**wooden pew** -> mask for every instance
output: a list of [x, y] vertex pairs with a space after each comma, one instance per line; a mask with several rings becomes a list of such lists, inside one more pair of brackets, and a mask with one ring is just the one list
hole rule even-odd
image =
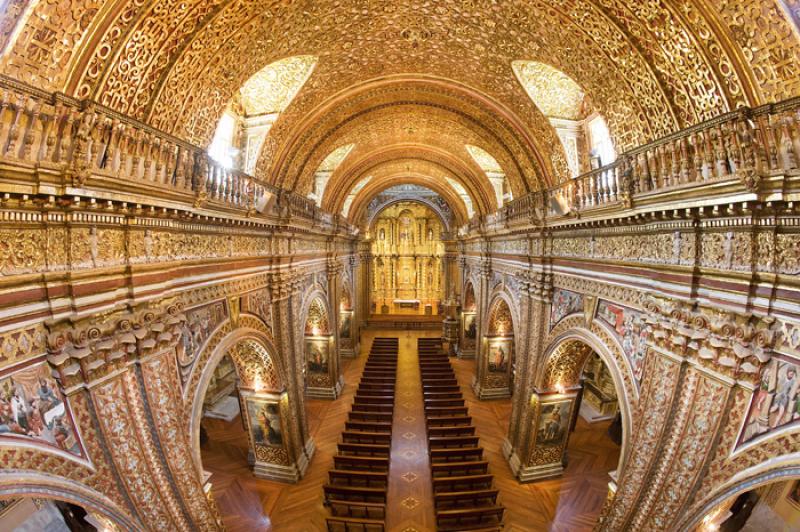
[[423, 403], [427, 406], [464, 406], [466, 401], [462, 398], [425, 398]]
[[427, 387], [442, 386], [458, 386], [458, 381], [454, 378], [427, 378], [423, 376], [422, 379], [423, 384], [423, 388]]
[[332, 499], [325, 503], [334, 517], [348, 517], [366, 519], [378, 519], [383, 520], [386, 516], [386, 505], [379, 503], [370, 503], [354, 501], [343, 501]]
[[484, 460], [478, 461], [441, 463], [431, 464], [432, 477], [466, 476], [471, 475], [488, 474], [488, 461]]
[[436, 427], [428, 427], [427, 431], [429, 437], [465, 436], [470, 436], [475, 435], [475, 425], [467, 425], [465, 426], [458, 426]]
[[[388, 472], [358, 471], [351, 471], [334, 469], [329, 471], [330, 485], [361, 487], [388, 488]], [[456, 479], [461, 477], [452, 477]]]
[[455, 392], [461, 393], [459, 385], [455, 384], [456, 385], [423, 385], [423, 394], [432, 393]]
[[476, 436], [449, 436], [445, 437], [429, 437], [429, 445], [431, 449], [461, 448], [470, 447], [477, 447], [479, 444], [479, 438]]
[[350, 443], [381, 444], [391, 444], [391, 434], [383, 432], [360, 432], [346, 431], [342, 433], [342, 438], [343, 442]]
[[391, 423], [393, 415], [392, 413], [376, 412], [363, 412], [351, 411], [348, 418], [352, 421], [369, 422], [374, 421], [383, 422], [387, 422]]
[[472, 491], [486, 489], [491, 489], [493, 482], [493, 475], [489, 474], [481, 474], [477, 475], [462, 476], [446, 477], [434, 477], [432, 480], [434, 493], [442, 492], [465, 491]]
[[390, 445], [384, 444], [366, 444], [341, 442], [336, 445], [340, 454], [352, 456], [367, 456], [388, 457], [390, 453]]
[[391, 434], [392, 430], [392, 422], [378, 422], [372, 421], [368, 422], [354, 421], [346, 421], [344, 430], [351, 431], [378, 432]]
[[457, 509], [437, 511], [436, 517], [437, 527], [439, 532], [459, 532], [471, 530], [493, 529], [489, 527], [497, 527], [497, 529], [502, 526], [504, 510], [503, 506], [494, 506], [492, 507], [465, 509]]
[[472, 421], [471, 416], [430, 416], [426, 418], [426, 423], [428, 427], [445, 427], [454, 426], [471, 425]]
[[394, 403], [384, 404], [375, 404], [353, 403], [351, 407], [351, 412], [367, 412], [388, 413], [392, 414], [394, 407]]
[[386, 489], [382, 488], [356, 487], [346, 486], [340, 486], [327, 484], [323, 486], [326, 502], [332, 499], [338, 500], [377, 503], [386, 504]]
[[355, 393], [354, 400], [389, 402], [394, 402], [395, 397], [394, 394], [374, 393], [370, 390], [359, 391], [360, 390]]
[[471, 448], [459, 448], [431, 449], [429, 450], [430, 458], [432, 463], [456, 462], [479, 461], [483, 459], [483, 447], [473, 447]]
[[341, 470], [362, 471], [367, 471], [388, 472], [389, 468], [389, 457], [356, 456], [334, 455], [334, 467]]
[[495, 506], [499, 490], [497, 489], [487, 489], [481, 490], [461, 492], [446, 492], [434, 494], [434, 499], [435, 509], [440, 510], [458, 508], [472, 508], [490, 506]]
[[371, 519], [333, 516], [326, 518], [327, 532], [385, 532], [385, 524], [383, 520], [379, 519]]
[[426, 416], [441, 416], [448, 415], [452, 416], [461, 415], [468, 415], [468, 409], [466, 406], [446, 407], [430, 407], [426, 405], [425, 408], [425, 412]]

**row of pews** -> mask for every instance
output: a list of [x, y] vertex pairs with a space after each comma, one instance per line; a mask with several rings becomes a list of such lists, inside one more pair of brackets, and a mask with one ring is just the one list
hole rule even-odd
[[441, 348], [441, 340], [433, 338], [419, 338], [418, 343], [419, 362], [422, 381], [437, 528], [440, 532], [473, 531], [490, 532], [502, 530], [504, 507], [497, 503], [498, 490], [493, 487], [493, 477], [490, 473], [471, 418], [448, 358]]
[[376, 338], [373, 342], [338, 449], [338, 453], [334, 458], [334, 468], [329, 471], [329, 482], [324, 487], [325, 505], [329, 508], [331, 516], [327, 518], [327, 531], [332, 532], [384, 532], [385, 525], [395, 387], [399, 340], [395, 338]]

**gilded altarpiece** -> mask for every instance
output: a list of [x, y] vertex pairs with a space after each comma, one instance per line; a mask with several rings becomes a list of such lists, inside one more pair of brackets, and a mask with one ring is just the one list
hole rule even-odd
[[404, 314], [433, 315], [439, 313], [439, 306], [444, 297], [442, 268], [444, 249], [441, 234], [444, 229], [441, 219], [432, 209], [421, 203], [410, 201], [402, 201], [386, 207], [375, 219], [371, 227], [372, 244], [371, 291], [370, 313], [375, 314]]

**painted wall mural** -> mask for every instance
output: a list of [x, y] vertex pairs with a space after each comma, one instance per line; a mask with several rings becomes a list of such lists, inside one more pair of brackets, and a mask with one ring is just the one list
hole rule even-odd
[[329, 370], [330, 342], [329, 337], [306, 337], [305, 342], [305, 347], [307, 367], [307, 382], [309, 387], [323, 387], [332, 385]]
[[273, 334], [271, 298], [270, 293], [268, 288], [263, 288], [243, 295], [241, 299], [241, 308], [242, 312], [250, 313], [259, 317], [264, 321], [271, 335]]
[[598, 303], [596, 316], [610, 327], [619, 341], [630, 364], [638, 387], [641, 380], [650, 329], [646, 323], [641, 312], [603, 300]]
[[186, 384], [195, 360], [205, 342], [216, 328], [216, 327], [228, 318], [227, 307], [223, 301], [219, 301], [191, 309], [185, 312], [187, 318], [182, 327], [182, 333], [181, 342], [178, 347], [177, 352], [182, 384]]
[[27, 365], [23, 368], [9, 368], [0, 374], [0, 439], [25, 440], [52, 447], [84, 459], [85, 454], [68, 405], [49, 369], [43, 356], [31, 365]]
[[777, 354], [763, 369], [759, 387], [753, 397], [751, 404], [740, 439], [739, 444], [743, 444], [771, 431], [797, 422], [800, 418], [800, 360]]
[[563, 318], [569, 315], [583, 310], [584, 302], [584, 298], [582, 294], [562, 289], [554, 289], [550, 317], [550, 329], [554, 328]]

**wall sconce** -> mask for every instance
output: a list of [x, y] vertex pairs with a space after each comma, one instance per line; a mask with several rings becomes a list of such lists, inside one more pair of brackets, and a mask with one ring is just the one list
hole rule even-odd
[[264, 385], [260, 374], [256, 374], [254, 381], [254, 389], [256, 393], [261, 393], [264, 389]]
[[557, 382], [555, 386], [556, 391], [561, 394], [565, 393], [566, 389], [562, 383], [561, 382]]

